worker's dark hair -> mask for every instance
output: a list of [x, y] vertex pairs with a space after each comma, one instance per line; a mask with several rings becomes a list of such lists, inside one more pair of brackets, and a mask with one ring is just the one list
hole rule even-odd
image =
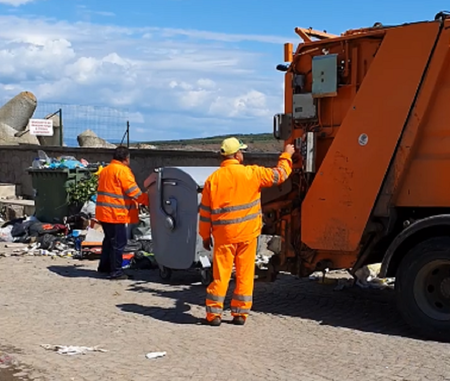
[[130, 156], [130, 153], [128, 148], [124, 146], [118, 146], [115, 150], [114, 154], [113, 159], [118, 161], [123, 162]]

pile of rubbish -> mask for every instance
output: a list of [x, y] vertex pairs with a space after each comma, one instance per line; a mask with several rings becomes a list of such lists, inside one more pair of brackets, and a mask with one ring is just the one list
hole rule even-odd
[[69, 228], [65, 225], [55, 224], [48, 224], [38, 221], [35, 217], [31, 216], [26, 218], [24, 217], [5, 222], [0, 229], [0, 242], [30, 244], [34, 244], [38, 243], [42, 248], [47, 249], [55, 243], [59, 237], [67, 237]]
[[[72, 228], [76, 223], [76, 218], [68, 219], [67, 224], [56, 224], [42, 223], [34, 217], [29, 217], [9, 221], [3, 224], [0, 229], [0, 242], [7, 242], [6, 247], [14, 250], [0, 254], [0, 256], [38, 256], [65, 257], [79, 259], [98, 259], [101, 254], [102, 243], [104, 236], [101, 226], [95, 219], [91, 219], [87, 228], [83, 230]], [[151, 239], [149, 215], [141, 215], [141, 222], [130, 230], [131, 236], [124, 251], [123, 260], [123, 268], [153, 269], [157, 267], [154, 257]]]
[[[5, 242], [7, 248], [13, 248], [0, 256], [35, 256], [70, 257], [80, 259], [98, 259], [101, 254], [102, 243], [104, 236], [101, 225], [95, 218], [95, 211], [97, 196], [96, 192], [98, 179], [98, 175], [105, 165], [104, 163], [90, 164], [85, 159], [78, 160], [73, 157], [50, 158], [43, 150], [39, 150], [37, 156], [33, 161], [31, 168], [36, 170], [45, 169], [55, 170], [62, 169], [91, 169], [77, 181], [69, 184], [60, 192], [67, 192], [69, 206], [66, 217], [57, 219], [58, 223], [51, 223], [54, 210], [40, 210], [40, 214], [29, 217], [17, 218], [3, 223], [0, 228], [0, 242]], [[140, 215], [140, 221], [137, 225], [129, 226], [129, 239], [123, 255], [123, 268], [153, 268], [157, 267], [152, 251], [152, 240], [150, 226], [150, 217], [147, 210], [143, 208]]]
[[38, 150], [38, 156], [33, 161], [31, 167], [33, 169], [66, 169], [87, 168], [85, 169], [93, 168], [97, 169], [106, 165], [103, 163], [98, 163], [92, 164], [84, 159], [78, 160], [72, 156], [63, 156], [55, 158], [51, 158], [42, 150]]

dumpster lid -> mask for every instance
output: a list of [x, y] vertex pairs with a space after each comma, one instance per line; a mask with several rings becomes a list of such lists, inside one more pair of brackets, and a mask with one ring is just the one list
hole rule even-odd
[[198, 188], [203, 188], [205, 182], [209, 175], [219, 168], [215, 166], [207, 167], [191, 167], [179, 166], [177, 167], [162, 167], [155, 169], [155, 172], [148, 176], [144, 183], [144, 187], [147, 189], [156, 182], [157, 176], [157, 172], [162, 172], [163, 180], [172, 179], [179, 179], [183, 181], [191, 181], [195, 183]]
[[181, 171], [192, 177], [192, 179], [196, 182], [198, 186], [203, 188], [205, 184], [206, 179], [215, 171], [216, 171], [218, 167], [172, 167]]
[[214, 171], [218, 169], [218, 166], [204, 167], [189, 167], [180, 166], [176, 167], [162, 167], [163, 173], [165, 173], [169, 176], [173, 176], [172, 173], [177, 171], [181, 171], [190, 176], [195, 183], [200, 187], [203, 188], [204, 184], [206, 180]]

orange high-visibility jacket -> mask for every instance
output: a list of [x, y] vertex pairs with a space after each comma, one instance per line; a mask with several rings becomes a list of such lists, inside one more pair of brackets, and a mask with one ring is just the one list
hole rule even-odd
[[289, 154], [284, 153], [280, 157], [276, 168], [267, 168], [255, 165], [249, 166], [242, 165], [235, 159], [224, 160], [220, 168], [210, 175], [204, 185], [199, 211], [200, 215], [199, 233], [203, 240], [207, 239], [212, 235], [214, 239], [214, 244], [229, 244], [242, 242], [250, 240], [260, 235], [262, 227], [262, 218], [260, 197], [262, 187], [269, 187], [283, 183], [292, 172], [292, 161]]
[[134, 175], [129, 167], [117, 160], [112, 160], [110, 164], [100, 172], [97, 192], [96, 215], [96, 219], [102, 222], [111, 223], [139, 223], [139, 204], [149, 205], [148, 193], [142, 193], [140, 189], [136, 183]]

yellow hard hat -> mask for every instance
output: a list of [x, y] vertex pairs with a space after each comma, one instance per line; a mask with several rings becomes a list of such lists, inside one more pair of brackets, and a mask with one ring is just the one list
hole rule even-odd
[[220, 151], [222, 156], [227, 156], [232, 155], [239, 151], [240, 150], [244, 150], [248, 148], [248, 146], [246, 145], [241, 141], [234, 137], [232, 137], [223, 140]]

